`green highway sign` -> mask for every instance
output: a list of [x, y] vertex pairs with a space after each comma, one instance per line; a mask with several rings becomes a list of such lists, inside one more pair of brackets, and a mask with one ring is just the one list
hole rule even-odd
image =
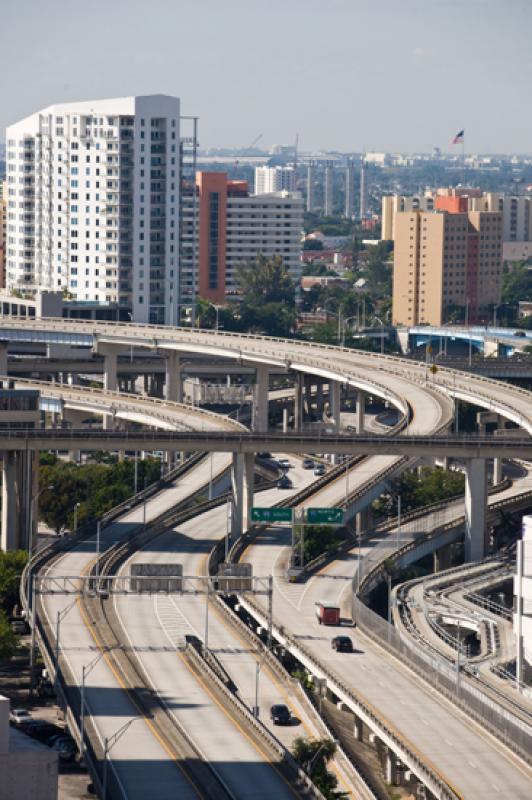
[[252, 522], [279, 522], [292, 523], [292, 508], [271, 508], [253, 507], [251, 511], [251, 518]]
[[307, 523], [314, 524], [335, 524], [339, 525], [343, 524], [344, 518], [344, 511], [340, 508], [308, 508], [306, 512], [307, 516]]

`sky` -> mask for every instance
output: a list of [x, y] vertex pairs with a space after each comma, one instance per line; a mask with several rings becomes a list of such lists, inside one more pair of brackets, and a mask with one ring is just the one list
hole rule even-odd
[[198, 115], [200, 147], [247, 147], [261, 133], [260, 146], [294, 142], [298, 132], [300, 150], [428, 152], [435, 146], [451, 152], [450, 139], [464, 128], [466, 152], [532, 153], [532, 0], [207, 0], [0, 0], [0, 45], [3, 61], [0, 112], [0, 141], [5, 139], [5, 126], [52, 103], [136, 94], [162, 93], [181, 97], [183, 114]]

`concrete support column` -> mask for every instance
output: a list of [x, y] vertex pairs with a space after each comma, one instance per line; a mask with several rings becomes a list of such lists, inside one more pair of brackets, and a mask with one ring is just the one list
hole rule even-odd
[[303, 379], [304, 381], [304, 409], [308, 419], [312, 419], [312, 398], [313, 376], [305, 374]]
[[296, 373], [294, 387], [295, 391], [294, 398], [294, 431], [298, 432], [302, 429], [303, 417], [302, 390], [302, 377], [301, 373]]
[[[82, 421], [86, 414], [74, 409], [63, 408], [63, 420], [67, 423], [69, 427], [74, 429], [82, 427]], [[81, 459], [81, 454], [79, 450], [69, 451], [69, 459], [75, 463], [79, 463]]]
[[17, 472], [16, 465], [16, 451], [4, 451], [2, 455], [2, 510], [1, 533], [1, 549], [4, 551], [11, 551], [19, 549], [20, 535], [20, 530], [19, 526], [20, 520], [17, 493], [16, 476]]
[[[493, 459], [493, 486], [501, 482], [503, 478], [503, 466], [504, 460], [498, 457]], [[504, 430], [505, 426], [505, 420], [503, 416], [498, 415], [497, 420], [497, 430]]]
[[117, 378], [117, 359], [120, 349], [118, 346], [110, 344], [103, 344], [98, 343], [96, 349], [97, 353], [104, 356], [104, 365], [103, 386], [106, 391], [116, 391], [118, 383]]
[[269, 369], [267, 365], [259, 364], [256, 369], [256, 380], [253, 393], [253, 412], [252, 429], [256, 432], [266, 432], [268, 429], [268, 424], [269, 410], [268, 406], [269, 376]]
[[338, 381], [330, 381], [329, 386], [329, 407], [331, 415], [331, 421], [334, 426], [335, 432], [338, 432], [340, 425], [341, 392], [341, 383]]
[[324, 410], [324, 403], [323, 382], [319, 377], [317, 380], [316, 401], [316, 405], [317, 417], [318, 421], [322, 421]]
[[31, 504], [38, 491], [36, 463], [35, 454], [30, 451], [4, 451], [3, 456], [2, 517], [1, 546], [2, 550], [28, 549], [30, 536], [34, 542], [37, 525], [37, 519], [32, 519], [32, 528], [30, 532], [30, 518]]
[[466, 461], [465, 515], [465, 562], [481, 560], [485, 556], [486, 548], [486, 516], [487, 498], [486, 463], [485, 459], [473, 458]]
[[368, 530], [371, 525], [371, 506], [368, 505], [356, 514], [356, 533], [361, 534]]
[[359, 741], [363, 741], [363, 723], [361, 719], [355, 715], [353, 721], [353, 733], [355, 740]]
[[254, 454], [248, 454], [234, 453], [231, 471], [231, 484], [233, 497], [231, 523], [231, 535], [234, 537], [240, 537], [249, 527], [251, 512], [251, 508], [253, 503], [254, 462], [255, 458]]
[[0, 343], [0, 375], [8, 375], [8, 361], [7, 342], [3, 340]]
[[362, 390], [358, 390], [357, 394], [356, 407], [356, 430], [359, 434], [364, 432], [365, 405], [365, 394]]
[[388, 784], [393, 785], [397, 785], [397, 779], [398, 775], [397, 766], [397, 760], [395, 754], [388, 748], [385, 758], [385, 780]]
[[183, 390], [181, 374], [180, 356], [178, 352], [174, 351], [166, 355], [165, 364], [165, 399], [172, 402], [183, 403]]
[[446, 545], [433, 553], [433, 569], [434, 573], [444, 570], [450, 569], [452, 565], [452, 545]]

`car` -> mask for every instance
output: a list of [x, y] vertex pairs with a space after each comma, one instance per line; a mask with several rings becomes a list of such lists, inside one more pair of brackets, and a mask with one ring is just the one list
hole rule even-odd
[[53, 737], [58, 735], [58, 727], [44, 720], [35, 720], [33, 724], [22, 725], [21, 728], [25, 734], [42, 743], [46, 743]]
[[317, 476], [322, 476], [326, 473], [326, 469], [324, 465], [322, 464], [316, 464], [314, 467], [314, 475]]
[[293, 485], [291, 479], [285, 474], [278, 479], [277, 483], [277, 487], [281, 489], [291, 489]]
[[53, 684], [49, 680], [41, 679], [37, 687], [37, 692], [40, 698], [50, 698], [55, 697], [56, 693]]
[[28, 627], [26, 622], [22, 620], [13, 620], [11, 623], [11, 628], [14, 633], [18, 635], [25, 635], [28, 631]]
[[270, 452], [260, 452], [256, 455], [260, 458], [269, 459], [272, 457]]
[[289, 725], [291, 722], [291, 715], [289, 710], [287, 706], [283, 704], [277, 704], [272, 706], [270, 710], [270, 714], [272, 722], [276, 725]]
[[331, 641], [331, 647], [338, 652], [353, 652], [353, 647], [352, 642], [349, 636], [341, 635], [334, 637]]
[[284, 469], [290, 469], [292, 465], [290, 461], [286, 458], [279, 458], [278, 461], [279, 466], [283, 468]]
[[305, 458], [302, 463], [302, 467], [307, 470], [310, 469], [314, 469], [315, 465], [313, 460], [309, 458]]
[[514, 332], [514, 336], [520, 337], [524, 337], [526, 336], [526, 332], [524, 331], [519, 331], [519, 330]]
[[25, 709], [18, 708], [11, 710], [9, 717], [10, 721], [11, 722], [16, 725], [23, 725], [24, 723], [35, 722], [30, 712]]
[[51, 747], [58, 752], [60, 760], [65, 761], [70, 761], [74, 759], [77, 753], [77, 748], [75, 742], [68, 739], [64, 739], [56, 742]]

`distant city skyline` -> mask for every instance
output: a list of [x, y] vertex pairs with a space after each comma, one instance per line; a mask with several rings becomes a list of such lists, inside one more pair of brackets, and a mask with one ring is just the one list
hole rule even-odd
[[140, 0], [95, 1], [84, 7], [61, 0], [29, 0], [24, 5], [10, 4], [3, 9], [3, 57], [9, 69], [0, 110], [0, 140], [4, 140], [6, 126], [52, 103], [161, 92], [182, 98], [182, 113], [199, 115], [201, 147], [248, 147], [260, 133], [262, 146], [293, 142], [298, 132], [301, 150], [429, 152], [437, 145], [445, 154], [460, 149], [450, 143], [458, 130], [465, 129], [465, 152], [484, 153], [531, 153], [532, 109], [527, 101], [532, 68], [528, 34], [532, 27], [532, 4], [526, 0], [513, 0], [503, 6], [496, 0], [449, 0], [445, 3], [427, 0], [332, 0], [326, 5], [316, 0], [286, 2], [271, 0], [266, 11], [256, 0], [230, 0], [222, 6], [213, 0], [196, 3], [191, 0], [152, 0], [148, 12]]

